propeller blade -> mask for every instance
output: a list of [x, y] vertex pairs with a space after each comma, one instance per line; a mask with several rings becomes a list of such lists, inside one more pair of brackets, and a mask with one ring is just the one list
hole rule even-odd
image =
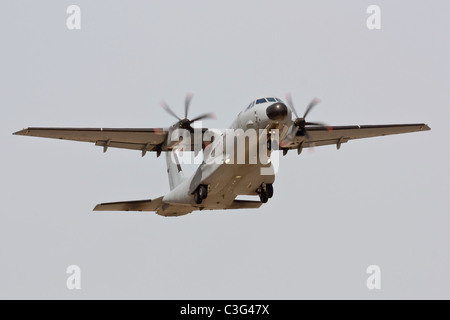
[[191, 120], [190, 119], [190, 123], [204, 119], [216, 119], [215, 114], [211, 113], [205, 113], [207, 114], [203, 114]]
[[193, 97], [193, 94], [192, 93], [188, 93], [186, 96], [185, 101], [185, 118], [189, 117], [188, 116], [188, 113], [191, 101]]
[[161, 104], [162, 108], [168, 113], [179, 120], [180, 122], [181, 120], [182, 119], [178, 117], [167, 104], [163, 99], [160, 104]]
[[291, 93], [287, 93], [286, 96], [286, 98], [288, 105], [294, 114], [295, 114], [296, 118], [299, 118], [298, 114], [294, 107], [292, 98]]
[[327, 127], [330, 127], [326, 124], [321, 122], [306, 122], [305, 125], [320, 126], [329, 128]]
[[303, 117], [303, 118], [307, 118], [306, 117], [315, 105], [316, 105], [321, 101], [317, 98], [314, 98], [310, 103], [307, 108]]
[[288, 135], [293, 137], [292, 138], [296, 136], [298, 131], [299, 131], [299, 127], [298, 127], [294, 125], [292, 127], [292, 132]]

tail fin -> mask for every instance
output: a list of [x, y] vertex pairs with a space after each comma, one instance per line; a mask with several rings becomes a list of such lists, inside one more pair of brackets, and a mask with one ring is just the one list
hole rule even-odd
[[183, 171], [182, 170], [178, 157], [175, 152], [171, 151], [170, 152], [166, 152], [166, 157], [167, 169], [169, 180], [170, 190], [172, 190], [180, 184], [184, 179]]

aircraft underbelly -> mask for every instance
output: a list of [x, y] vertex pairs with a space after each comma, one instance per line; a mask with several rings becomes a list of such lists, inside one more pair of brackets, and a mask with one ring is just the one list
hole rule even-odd
[[261, 165], [237, 165], [223, 164], [214, 169], [216, 170], [201, 182], [209, 186], [208, 198], [203, 201], [202, 205], [210, 207], [230, 205], [238, 195], [257, 195], [256, 189], [263, 183], [271, 184], [275, 181], [275, 174], [267, 175], [261, 175]]

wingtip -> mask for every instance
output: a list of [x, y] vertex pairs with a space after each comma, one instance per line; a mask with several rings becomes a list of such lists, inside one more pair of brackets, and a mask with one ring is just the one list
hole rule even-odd
[[23, 129], [19, 131], [13, 133], [12, 135], [27, 135], [28, 129]]

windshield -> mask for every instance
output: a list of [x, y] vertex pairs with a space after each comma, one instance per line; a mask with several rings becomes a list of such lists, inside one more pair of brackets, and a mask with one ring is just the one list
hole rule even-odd
[[256, 100], [256, 104], [266, 103], [267, 102], [265, 98], [261, 98], [261, 99]]

